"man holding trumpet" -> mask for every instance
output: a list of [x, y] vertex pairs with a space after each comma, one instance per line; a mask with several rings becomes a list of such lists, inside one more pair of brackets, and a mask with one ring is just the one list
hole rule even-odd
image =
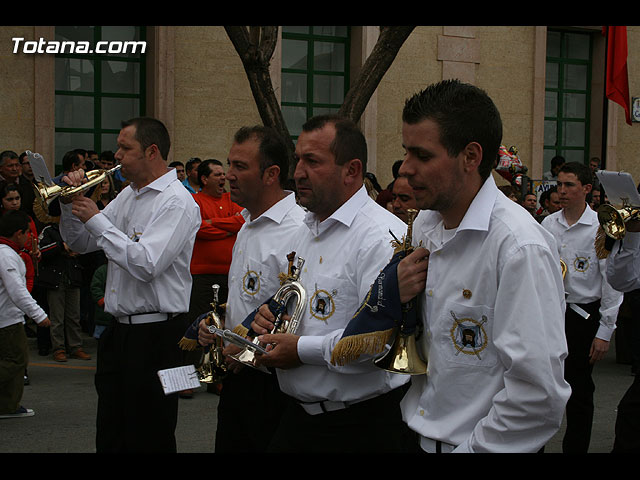
[[417, 296], [422, 301], [423, 351], [428, 352], [428, 373], [412, 377], [411, 386], [401, 405], [404, 419], [417, 435], [418, 452], [538, 452], [559, 428], [570, 389], [563, 377], [563, 363], [567, 350], [563, 327], [564, 294], [559, 258], [553, 237], [540, 226], [529, 213], [499, 191], [491, 174], [502, 138], [502, 124], [498, 110], [484, 91], [456, 80], [447, 80], [428, 87], [407, 100], [403, 112], [402, 140], [406, 155], [398, 174], [406, 177], [413, 189], [420, 212], [413, 227], [414, 246], [422, 244], [398, 264], [397, 272], [401, 301], [406, 302]]
[[297, 165], [294, 176], [301, 205], [310, 211], [286, 248], [306, 260], [298, 281], [304, 286], [307, 298], [297, 331], [271, 334], [274, 317], [266, 305], [262, 306], [251, 324], [252, 329], [270, 351], [257, 357], [259, 365], [276, 368], [280, 387], [288, 397], [288, 403], [268, 451], [273, 452], [405, 452], [408, 431], [400, 418], [399, 403], [409, 377], [387, 372], [374, 366], [370, 358], [352, 365], [336, 366], [331, 361], [332, 349], [368, 292], [376, 277], [392, 257], [391, 239], [404, 235], [407, 227], [400, 219], [374, 202], [367, 194], [363, 183], [367, 156], [365, 138], [353, 122], [334, 116], [319, 116], [311, 119], [304, 125], [296, 146]]
[[[170, 138], [165, 126], [156, 119], [143, 117], [124, 122], [118, 137], [116, 158], [122, 166], [122, 173], [131, 183], [101, 212], [94, 201], [80, 193], [71, 199], [62, 199], [60, 229], [65, 242], [75, 251], [82, 253], [102, 249], [108, 260], [108, 277], [105, 295], [105, 310], [117, 319], [100, 337], [95, 381], [98, 397], [96, 448], [98, 452], [176, 452], [175, 431], [177, 422], [178, 393], [165, 395], [157, 374], [158, 370], [181, 366], [181, 353], [176, 345], [183, 332], [182, 324], [174, 318], [176, 314], [188, 311], [191, 277], [189, 269], [195, 236], [200, 224], [199, 210], [192, 197], [178, 180], [174, 169], [167, 169], [166, 160], [170, 146]], [[85, 181], [84, 171], [80, 170], [66, 174], [62, 180], [70, 186], [81, 186]]]

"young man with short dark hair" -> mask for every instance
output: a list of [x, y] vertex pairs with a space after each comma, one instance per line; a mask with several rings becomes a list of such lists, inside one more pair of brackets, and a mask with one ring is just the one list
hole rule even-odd
[[48, 316], [31, 296], [26, 288], [26, 266], [18, 252], [23, 249], [29, 236], [29, 219], [26, 213], [21, 211], [10, 211], [0, 218], [0, 418], [14, 418], [34, 415], [34, 411], [20, 405], [24, 383], [24, 373], [28, 363], [28, 349], [26, 336], [23, 324], [25, 315], [34, 320], [39, 326], [46, 327], [50, 325]]
[[591, 190], [591, 171], [586, 165], [576, 162], [563, 164], [558, 173], [557, 189], [563, 209], [546, 217], [542, 222], [542, 226], [555, 236], [560, 257], [568, 265], [564, 282], [567, 306], [565, 316], [565, 328], [569, 354], [565, 362], [565, 378], [573, 390], [566, 408], [567, 429], [563, 441], [563, 453], [587, 453], [589, 447], [594, 408], [593, 397], [595, 386], [591, 375], [594, 363], [602, 359], [608, 351], [622, 297], [621, 293], [612, 288], [606, 278], [606, 260], [598, 257], [594, 244], [599, 224], [596, 212], [589, 208], [586, 199]]

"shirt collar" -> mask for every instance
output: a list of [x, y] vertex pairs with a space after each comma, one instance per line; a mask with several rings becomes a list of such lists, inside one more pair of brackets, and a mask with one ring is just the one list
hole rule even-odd
[[247, 224], [254, 224], [259, 221], [266, 219], [271, 220], [278, 224], [280, 224], [292, 207], [293, 208], [296, 204], [295, 195], [292, 191], [286, 190], [284, 191], [286, 196], [277, 202], [264, 212], [257, 218], [251, 221], [250, 216], [251, 218], [250, 212], [245, 208], [240, 212]]
[[155, 190], [159, 192], [164, 191], [173, 181], [177, 181], [177, 175], [175, 169], [171, 168], [173, 169], [168, 169], [166, 173], [156, 179], [147, 185], [138, 190], [132, 184], [132, 188], [136, 195], [140, 195], [144, 193], [149, 190]]
[[370, 197], [369, 196], [364, 185], [360, 189], [345, 202], [330, 216], [322, 222], [318, 222], [315, 213], [309, 211], [304, 218], [304, 222], [314, 235], [320, 234], [332, 225], [338, 222], [343, 224], [348, 227], [351, 225], [359, 210], [363, 207]]
[[[595, 214], [589, 205], [585, 203], [585, 208], [581, 216], [575, 224], [593, 225], [597, 220], [597, 214]], [[567, 222], [564, 213], [564, 208], [558, 217], [558, 221], [567, 228], [571, 227]]]
[[[491, 216], [498, 192], [498, 189], [491, 174], [485, 181], [469, 206], [462, 220], [456, 230], [458, 232], [466, 230], [488, 231]], [[442, 217], [438, 212], [432, 212], [436, 214], [428, 216], [428, 220], [423, 224], [423, 231], [427, 232], [443, 222]]]

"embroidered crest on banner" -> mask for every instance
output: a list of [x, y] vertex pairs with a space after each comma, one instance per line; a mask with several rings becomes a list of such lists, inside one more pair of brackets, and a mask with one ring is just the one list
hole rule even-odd
[[461, 353], [465, 355], [473, 355], [482, 360], [480, 353], [487, 347], [488, 341], [488, 337], [483, 325], [487, 322], [487, 318], [484, 314], [479, 321], [472, 318], [466, 318], [458, 319], [455, 313], [452, 310], [450, 313], [453, 319], [453, 323], [450, 332], [450, 336], [456, 351], [455, 356]]

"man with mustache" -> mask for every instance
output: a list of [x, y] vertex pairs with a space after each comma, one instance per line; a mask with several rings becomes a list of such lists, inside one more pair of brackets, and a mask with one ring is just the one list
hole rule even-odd
[[289, 243], [287, 248], [306, 260], [299, 279], [308, 295], [297, 332], [269, 334], [275, 318], [264, 304], [250, 326], [263, 343], [269, 345], [270, 352], [258, 356], [260, 366], [275, 367], [281, 389], [288, 397], [288, 403], [267, 451], [273, 452], [404, 452], [408, 432], [400, 417], [399, 404], [408, 376], [391, 373], [374, 366], [371, 356], [346, 367], [332, 365], [331, 355], [345, 328], [368, 294], [372, 284], [393, 255], [392, 239], [402, 237], [407, 227], [400, 219], [370, 198], [364, 185], [367, 157], [366, 140], [358, 128], [352, 121], [336, 116], [318, 116], [306, 121], [296, 145], [297, 164], [294, 175], [299, 201], [309, 212]]

